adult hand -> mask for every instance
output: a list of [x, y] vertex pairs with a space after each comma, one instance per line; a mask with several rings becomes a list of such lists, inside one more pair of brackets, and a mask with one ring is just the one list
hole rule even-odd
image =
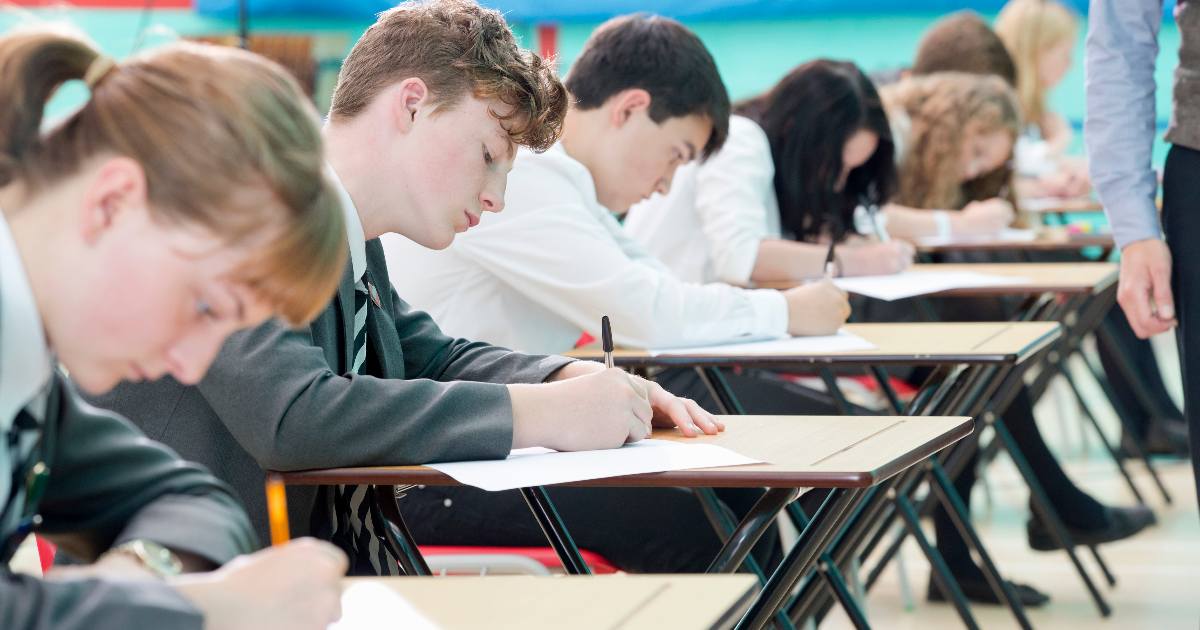
[[1159, 239], [1146, 239], [1129, 244], [1122, 249], [1118, 293], [1118, 301], [1137, 336], [1144, 339], [1171, 329], [1176, 325], [1175, 308], [1171, 286], [1171, 254], [1165, 243]]
[[789, 333], [798, 336], [813, 336], [834, 334], [847, 320], [851, 311], [847, 294], [827, 278], [816, 282], [784, 291], [784, 295], [788, 305]]
[[170, 579], [169, 583], [203, 612], [207, 630], [323, 630], [341, 616], [341, 579], [348, 567], [346, 556], [333, 545], [310, 538], [301, 538], [279, 547], [273, 547], [245, 556], [239, 557], [213, 572], [186, 575]]

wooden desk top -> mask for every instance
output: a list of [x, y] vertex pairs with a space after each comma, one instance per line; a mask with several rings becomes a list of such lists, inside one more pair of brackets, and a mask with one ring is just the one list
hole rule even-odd
[[[990, 297], [1047, 293], [1074, 294], [1100, 294], [1118, 281], [1119, 265], [1105, 262], [1065, 262], [1061, 263], [1038, 263], [916, 264], [910, 270], [914, 272], [949, 272], [962, 271], [1004, 276], [1027, 278], [1030, 282], [1014, 285], [958, 289], [931, 294], [926, 297]], [[759, 284], [760, 288], [786, 289], [794, 287], [796, 283], [775, 282]]]
[[[767, 354], [742, 356], [714, 353], [673, 353], [666, 351], [655, 356], [642, 349], [618, 349], [613, 353], [616, 365], [641, 367], [664, 366], [680, 367], [713, 366], [794, 367], [807, 364], [845, 366], [876, 365], [1019, 364], [1058, 339], [1062, 329], [1057, 322], [919, 322], [914, 323], [861, 323], [844, 325], [844, 329], [871, 342], [875, 349], [819, 354]], [[596, 345], [570, 351], [567, 356], [598, 361], [603, 359], [602, 353]]]
[[[657, 429], [652, 437], [669, 440], [717, 445], [768, 463], [739, 466], [671, 471], [578, 482], [565, 485], [611, 487], [736, 487], [823, 488], [870, 487], [912, 466], [971, 433], [974, 421], [963, 417], [846, 416], [722, 416], [727, 428], [719, 435], [685, 438], [675, 430]], [[282, 473], [285, 483], [298, 485], [363, 484], [393, 484], [458, 485], [451, 477], [423, 466], [354, 468]]]
[[1036, 240], [1002, 240], [986, 237], [965, 237], [960, 241], [933, 245], [917, 243], [916, 248], [919, 253], [941, 253], [971, 251], [1012, 251], [1016, 250], [1033, 251], [1075, 251], [1088, 247], [1099, 247], [1107, 249], [1115, 246], [1111, 234], [1070, 234], [1060, 229], [1053, 229], [1042, 234]]
[[[344, 588], [365, 583], [377, 583], [395, 591], [429, 620], [444, 630], [474, 630], [480, 628], [496, 630], [554, 630], [567, 627], [580, 630], [660, 630], [667, 628], [689, 630], [731, 626], [749, 605], [757, 589], [755, 577], [744, 574], [721, 575], [661, 575], [543, 576], [349, 578], [343, 580]], [[396, 625], [388, 625], [383, 618], [370, 627], [411, 627], [398, 617], [389, 617]]]
[[1044, 197], [1040, 198], [1023, 199], [1018, 201], [1018, 205], [1023, 213], [1039, 214], [1100, 212], [1104, 210], [1103, 205], [1097, 200], [1091, 197], [1057, 198]]

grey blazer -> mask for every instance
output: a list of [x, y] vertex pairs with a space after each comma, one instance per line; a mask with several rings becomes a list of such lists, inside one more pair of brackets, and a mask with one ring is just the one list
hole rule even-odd
[[[24, 478], [9, 497], [0, 497], [0, 523], [31, 522], [34, 513], [43, 520], [35, 530], [78, 560], [91, 561], [115, 544], [143, 538], [180, 551], [190, 552], [219, 565], [254, 548], [254, 537], [245, 514], [226, 486], [199, 467], [182, 461], [174, 452], [150, 441], [125, 420], [84, 404], [65, 379], [56, 374], [48, 399], [46, 421], [38, 428], [40, 441], [20, 468], [20, 478], [39, 461], [50, 468], [49, 480], [41, 497], [26, 497]], [[25, 528], [3, 527], [0, 532], [4, 545], [0, 557], [0, 628], [116, 630], [130, 628], [202, 628], [201, 612], [164, 583], [79, 580], [49, 582], [8, 572], [7, 564], [16, 545], [24, 536]], [[24, 413], [17, 420], [32, 429], [37, 423]], [[9, 448], [6, 439], [0, 448]]]
[[[152, 437], [177, 449], [185, 458], [205, 464], [219, 477], [231, 484], [244, 502], [261, 540], [269, 540], [264, 488], [264, 469], [280, 471], [370, 465], [401, 465], [470, 459], [503, 458], [511, 448], [513, 420], [506, 383], [540, 383], [570, 361], [563, 357], [532, 356], [444, 335], [428, 315], [411, 309], [392, 289], [381, 243], [377, 238], [367, 243], [367, 279], [375, 285], [380, 301], [368, 318], [367, 375], [348, 375], [352, 349], [354, 304], [352, 275], [348, 268], [330, 306], [305, 330], [292, 330], [273, 322], [231, 337], [199, 386], [186, 387], [169, 378], [150, 383], [124, 385], [93, 402], [128, 416]], [[329, 519], [313, 488], [289, 487], [289, 514], [294, 536], [311, 533]]]

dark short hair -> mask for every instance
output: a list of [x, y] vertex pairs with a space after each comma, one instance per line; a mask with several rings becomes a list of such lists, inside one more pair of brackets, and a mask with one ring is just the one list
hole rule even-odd
[[711, 54], [696, 35], [677, 21], [665, 17], [643, 14], [634, 14], [611, 19], [596, 29], [571, 67], [565, 83], [577, 107], [584, 110], [597, 108], [619, 91], [637, 88], [644, 89], [651, 95], [650, 118], [658, 124], [669, 118], [698, 114], [711, 120], [713, 130], [702, 151], [704, 158], [719, 150], [727, 137], [730, 100]]
[[[813, 240], [827, 230], [834, 238], [854, 231], [853, 213], [859, 204], [881, 205], [894, 193], [897, 183], [893, 138], [880, 97], [871, 82], [854, 63], [820, 59], [797, 66], [766, 93], [742, 103], [735, 108], [736, 113], [752, 119], [762, 127], [770, 144], [775, 169], [774, 186], [778, 201], [781, 225], [791, 238], [802, 241]], [[878, 137], [877, 148], [867, 161], [850, 172], [841, 190], [835, 189], [843, 167], [842, 157], [845, 144], [859, 130], [873, 131]]]
[[963, 10], [952, 14], [937, 21], [925, 32], [920, 41], [912, 69], [913, 75], [922, 75], [940, 72], [962, 72], [971, 74], [999, 76], [1011, 86], [1016, 85], [1016, 66], [1002, 40], [978, 14], [968, 10]]

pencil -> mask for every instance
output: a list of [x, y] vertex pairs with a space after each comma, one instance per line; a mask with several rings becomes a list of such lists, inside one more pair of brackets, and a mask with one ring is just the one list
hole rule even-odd
[[275, 474], [268, 474], [266, 482], [266, 494], [270, 531], [272, 547], [287, 544], [290, 538], [290, 530], [288, 520], [285, 486], [280, 476]]
[[826, 279], [832, 279], [835, 275], [835, 247], [837, 242], [836, 239], [831, 241], [825, 261], [824, 268], [824, 275]]
[[885, 243], [890, 242], [890, 236], [881, 221], [880, 212], [880, 207], [876, 204], [872, 204], [868, 210], [871, 221], [879, 241]]
[[601, 333], [602, 337], [602, 345], [604, 356], [605, 367], [610, 368], [614, 367], [614, 363], [612, 355], [614, 348], [609, 317], [605, 315], [602, 319]]

